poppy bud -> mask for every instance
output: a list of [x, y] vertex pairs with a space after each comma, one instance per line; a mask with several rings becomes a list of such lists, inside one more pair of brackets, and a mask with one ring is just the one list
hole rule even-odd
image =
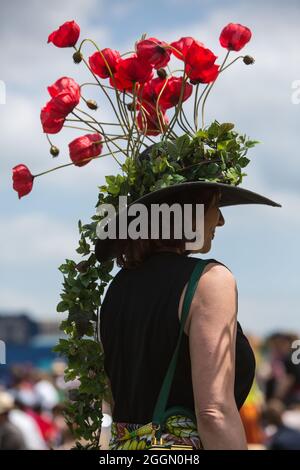
[[50, 149], [50, 153], [53, 157], [57, 157], [59, 154], [59, 150], [56, 146], [52, 145]]
[[255, 59], [251, 56], [247, 55], [243, 57], [243, 62], [247, 65], [253, 64], [255, 61]]
[[133, 102], [127, 104], [127, 109], [130, 111], [134, 111], [135, 106]]
[[78, 64], [82, 61], [83, 57], [80, 51], [76, 51], [73, 55], [73, 59], [74, 63]]
[[98, 108], [98, 106], [95, 100], [87, 100], [86, 103], [89, 109], [93, 110], [97, 110]]
[[159, 78], [165, 79], [167, 77], [167, 73], [165, 69], [163, 68], [161, 68], [157, 70], [157, 74]]

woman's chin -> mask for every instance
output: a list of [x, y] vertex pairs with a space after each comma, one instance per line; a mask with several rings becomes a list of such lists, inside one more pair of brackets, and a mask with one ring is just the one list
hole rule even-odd
[[205, 245], [201, 248], [197, 250], [192, 250], [193, 253], [200, 253], [204, 254], [209, 252], [211, 248], [211, 239], [210, 241], [205, 243]]

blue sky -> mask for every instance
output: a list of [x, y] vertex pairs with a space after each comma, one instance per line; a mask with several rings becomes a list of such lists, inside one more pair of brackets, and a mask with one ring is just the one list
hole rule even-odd
[[[239, 318], [243, 328], [259, 335], [279, 328], [300, 330], [299, 312], [299, 250], [300, 164], [299, 147], [300, 106], [292, 103], [292, 83], [300, 78], [300, 5], [296, 2], [223, 1], [167, 0], [154, 1], [74, 0], [40, 2], [36, 0], [22, 2], [3, 0], [1, 4], [0, 32], [1, 56], [0, 80], [5, 82], [7, 91], [6, 104], [0, 105], [1, 193], [1, 254], [0, 310], [11, 312], [22, 309], [41, 319], [58, 319], [55, 308], [58, 301], [62, 278], [57, 268], [66, 257], [73, 258], [77, 240], [77, 220], [88, 221], [94, 211], [98, 185], [102, 184], [105, 174], [115, 173], [116, 167], [111, 159], [95, 161], [83, 168], [70, 167], [36, 180], [32, 193], [19, 201], [11, 186], [11, 167], [23, 162], [35, 173], [68, 161], [67, 143], [79, 134], [73, 130], [66, 130], [52, 139], [62, 149], [59, 158], [53, 161], [48, 153], [48, 144], [41, 130], [39, 118], [40, 109], [48, 99], [46, 87], [62, 75], [71, 76], [80, 83], [89, 77], [83, 66], [73, 64], [70, 50], [47, 45], [47, 35], [65, 21], [75, 19], [81, 27], [81, 37], [92, 37], [101, 48], [112, 47], [124, 52], [133, 47], [135, 41], [144, 33], [169, 41], [185, 36], [192, 36], [208, 45], [219, 57], [219, 64], [225, 53], [218, 43], [219, 32], [229, 22], [237, 22], [250, 26], [254, 37], [243, 51], [255, 57], [256, 63], [250, 68], [239, 62], [220, 78], [208, 102], [207, 119], [235, 122], [237, 129], [262, 142], [253, 152], [242, 186], [261, 193], [282, 204], [283, 208], [260, 206], [224, 208], [225, 226], [217, 230], [212, 251], [206, 257], [219, 259], [230, 268], [236, 277], [239, 291]], [[107, 104], [101, 102], [103, 113], [109, 115]], [[89, 45], [85, 50], [86, 54], [92, 53]]]

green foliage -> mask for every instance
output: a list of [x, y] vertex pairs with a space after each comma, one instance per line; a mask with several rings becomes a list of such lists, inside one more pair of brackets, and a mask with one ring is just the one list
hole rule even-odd
[[68, 316], [61, 324], [61, 328], [67, 335], [67, 339], [61, 339], [55, 350], [66, 358], [68, 366], [65, 372], [65, 380], [79, 379], [80, 385], [78, 389], [72, 390], [67, 405], [66, 420], [77, 441], [77, 448], [98, 449], [102, 416], [102, 399], [108, 399], [110, 393], [103, 365], [103, 353], [97, 330], [98, 324], [98, 312], [101, 305], [101, 297], [107, 284], [111, 278], [112, 262], [99, 265], [93, 252], [96, 235], [94, 222], [83, 226], [80, 221], [78, 225], [80, 234], [79, 246], [77, 251], [84, 258], [78, 265], [72, 260], [67, 260], [59, 268], [64, 277], [61, 299], [57, 306], [57, 312], [68, 312]]
[[[200, 180], [217, 182], [234, 185], [239, 185], [246, 174], [241, 171], [250, 161], [246, 156], [249, 149], [259, 142], [248, 140], [247, 137], [234, 131], [234, 124], [215, 121], [209, 127], [199, 130], [192, 139], [187, 135], [183, 135], [172, 140], [162, 141], [154, 144], [148, 157], [141, 162], [133, 159], [131, 164], [135, 164], [135, 170], [131, 169], [129, 185], [129, 192], [133, 201], [144, 194], [173, 184], [177, 184], [186, 181], [196, 181]], [[110, 190], [110, 181], [106, 190], [116, 196], [116, 187]], [[120, 180], [119, 189], [119, 194], [123, 194]]]

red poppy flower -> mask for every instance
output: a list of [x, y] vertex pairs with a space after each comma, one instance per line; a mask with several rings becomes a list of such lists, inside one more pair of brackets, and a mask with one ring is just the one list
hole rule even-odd
[[[162, 87], [166, 80], [159, 77], [156, 78], [151, 80], [140, 86], [138, 93], [138, 102], [154, 110], [156, 106], [157, 99]], [[139, 109], [139, 103], [136, 108]]]
[[93, 55], [89, 57], [89, 64], [93, 73], [104, 79], [111, 76], [108, 68], [104, 60], [105, 59], [109, 67], [112, 74], [116, 73], [116, 66], [121, 57], [118, 51], [106, 48], [101, 51], [101, 53], [98, 51], [93, 54]]
[[146, 108], [143, 112], [139, 111], [137, 118], [137, 124], [139, 129], [146, 135], [151, 135], [153, 136], [161, 134], [166, 128], [169, 122], [167, 116], [162, 112], [159, 119], [156, 112], [151, 109]]
[[199, 44], [198, 42], [194, 41], [189, 48], [186, 54], [186, 70], [187, 74], [193, 83], [209, 83], [215, 80], [218, 74], [219, 66], [214, 63], [217, 58], [209, 49]]
[[207, 68], [191, 68], [187, 65], [187, 73], [189, 77], [192, 84], [204, 83], [205, 84], [210, 83], [216, 80], [217, 77], [219, 72], [219, 65], [215, 64]]
[[59, 93], [56, 97], [52, 98], [51, 103], [52, 108], [53, 112], [53, 116], [57, 118], [61, 117], [65, 117], [78, 105], [79, 101], [70, 90], [66, 90], [65, 92]]
[[78, 24], [73, 20], [73, 21], [66, 22], [62, 25], [55, 31], [50, 34], [48, 38], [48, 43], [52, 42], [55, 46], [63, 48], [64, 47], [71, 47], [75, 45], [79, 37], [80, 33], [80, 28]]
[[53, 100], [50, 100], [42, 109], [40, 115], [41, 122], [42, 124], [43, 130], [45, 133], [54, 134], [59, 132], [62, 128], [64, 124], [65, 118], [64, 116], [61, 116], [53, 106]]
[[210, 49], [207, 48], [195, 41], [190, 45], [190, 46], [186, 54], [186, 63], [192, 67], [198, 68], [206, 68], [212, 66], [217, 58]]
[[63, 126], [66, 117], [78, 104], [80, 100], [80, 86], [71, 78], [67, 77], [63, 77], [59, 79], [52, 85], [47, 88], [52, 99], [49, 101], [41, 111], [41, 120], [44, 132], [53, 134], [59, 132]]
[[61, 77], [61, 78], [57, 80], [54, 84], [47, 87], [47, 89], [51, 97], [56, 97], [59, 93], [67, 91], [75, 97], [73, 98], [79, 102], [80, 98], [80, 87], [76, 82], [74, 79], [67, 77]]
[[159, 40], [155, 38], [147, 38], [149, 39], [142, 40], [136, 43], [136, 49], [137, 55], [139, 59], [143, 60], [151, 65], [156, 69], [166, 66], [170, 59], [171, 51], [167, 48], [168, 44]]
[[[168, 79], [167, 78], [167, 82], [160, 96], [159, 101], [159, 105], [164, 109], [168, 109], [176, 106], [179, 102], [183, 80], [183, 77], [172, 77]], [[189, 83], [185, 83], [184, 88], [182, 102], [187, 100], [191, 95], [193, 90], [193, 86]], [[164, 85], [160, 85], [160, 92]]]
[[100, 134], [97, 133], [93, 134], [87, 134], [83, 136], [79, 137], [75, 139], [69, 143], [69, 149], [70, 157], [74, 164], [80, 167], [86, 165], [91, 159], [100, 155], [102, 150], [103, 146], [101, 142], [102, 138]]
[[250, 40], [252, 35], [251, 30], [247, 27], [240, 24], [229, 23], [226, 27], [224, 27], [219, 38], [221, 46], [229, 50], [240, 51]]
[[148, 81], [152, 78], [153, 74], [153, 69], [151, 65], [135, 56], [133, 56], [125, 59], [121, 59], [117, 64], [116, 69], [116, 80], [119, 88], [128, 90], [129, 85], [131, 82], [131, 90], [133, 90], [133, 83], [144, 83]]
[[34, 177], [31, 173], [27, 166], [23, 164], [19, 164], [13, 168], [13, 172], [12, 176], [13, 180], [13, 189], [18, 192], [18, 195], [19, 199], [24, 196], [31, 192], [33, 184]]
[[183, 60], [185, 59], [186, 55], [189, 50], [190, 46], [194, 43], [198, 44], [200, 46], [204, 47], [204, 45], [200, 42], [191, 37], [183, 37], [179, 40], [171, 43], [172, 48], [171, 50], [172, 52], [178, 59]]
[[118, 74], [114, 74], [114, 76], [109, 78], [110, 85], [118, 90], [122, 92], [126, 91], [132, 93], [133, 89], [133, 84], [131, 81], [122, 79], [123, 78], [119, 78]]

